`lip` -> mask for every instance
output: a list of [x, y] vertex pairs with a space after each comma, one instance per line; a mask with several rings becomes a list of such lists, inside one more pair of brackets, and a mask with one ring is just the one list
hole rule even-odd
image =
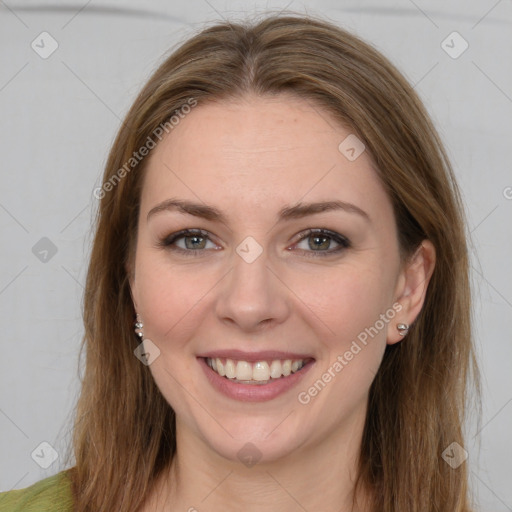
[[[205, 356], [198, 356], [197, 359], [205, 374], [208, 380], [215, 389], [224, 395], [235, 400], [245, 402], [262, 402], [271, 400], [283, 394], [299, 383], [314, 364], [315, 360], [309, 356], [304, 357], [294, 354], [289, 354], [283, 357], [284, 353], [274, 352], [261, 352], [252, 354], [253, 359], [245, 359], [241, 356], [234, 356], [235, 352], [239, 355], [239, 351], [218, 351]], [[302, 369], [288, 376], [277, 379], [273, 382], [266, 384], [240, 384], [233, 382], [229, 379], [222, 377], [207, 365], [205, 357], [220, 357], [235, 358], [251, 362], [272, 359], [309, 359]], [[244, 357], [248, 357], [246, 352]]]
[[297, 360], [301, 359], [303, 360], [314, 359], [311, 354], [302, 354], [280, 351], [269, 351], [249, 352], [233, 349], [234, 350], [225, 349], [223, 350], [218, 350], [196, 355], [200, 358], [219, 358], [223, 359], [227, 358], [235, 360], [241, 360], [251, 362], [278, 360]]

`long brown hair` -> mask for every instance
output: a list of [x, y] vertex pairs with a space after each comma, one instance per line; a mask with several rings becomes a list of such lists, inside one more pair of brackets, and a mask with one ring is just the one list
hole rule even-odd
[[360, 455], [358, 484], [372, 490], [375, 511], [464, 512], [470, 510], [466, 463], [455, 469], [443, 460], [442, 453], [453, 441], [464, 447], [463, 433], [469, 381], [479, 385], [471, 332], [471, 310], [464, 209], [448, 157], [421, 100], [397, 69], [370, 45], [327, 20], [288, 12], [251, 22], [222, 22], [209, 26], [183, 43], [158, 67], [136, 99], [119, 130], [106, 164], [83, 305], [86, 363], [74, 427], [73, 446], [76, 463], [71, 471], [77, 511], [135, 511], [143, 504], [164, 469], [170, 465], [176, 449], [174, 412], [157, 388], [149, 370], [132, 353], [139, 342], [133, 333], [134, 311], [126, 268], [134, 254], [142, 183], [146, 159], [134, 164], [130, 159], [162, 125], [193, 99], [199, 106], [207, 100], [227, 100], [250, 92], [265, 96], [291, 92], [329, 111], [363, 141], [377, 167], [383, 184], [393, 204], [402, 256], [408, 257], [423, 239], [429, 239], [436, 248], [436, 264], [423, 308], [404, 342], [386, 347], [383, 362], [370, 389], [369, 404]]

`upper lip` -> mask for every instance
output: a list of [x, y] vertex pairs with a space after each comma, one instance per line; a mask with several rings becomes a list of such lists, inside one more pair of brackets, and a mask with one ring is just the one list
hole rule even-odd
[[217, 358], [224, 358], [252, 362], [274, 360], [301, 360], [314, 359], [310, 354], [296, 353], [272, 350], [268, 351], [248, 352], [236, 349], [224, 349], [220, 350], [210, 351], [197, 355], [197, 357], [214, 359]]

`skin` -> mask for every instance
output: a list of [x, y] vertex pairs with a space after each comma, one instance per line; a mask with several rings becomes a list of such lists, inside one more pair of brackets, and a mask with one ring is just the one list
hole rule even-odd
[[[249, 95], [240, 100], [196, 106], [150, 154], [143, 187], [134, 267], [128, 269], [134, 304], [144, 323], [144, 336], [158, 346], [161, 355], [148, 367], [163, 395], [176, 412], [178, 451], [171, 468], [163, 475], [144, 510], [196, 510], [295, 511], [300, 509], [330, 511], [350, 510], [356, 466], [367, 407], [368, 392], [388, 343], [407, 342], [395, 327], [399, 323], [411, 324], [421, 309], [435, 261], [433, 244], [425, 240], [406, 266], [401, 264], [393, 210], [367, 151], [351, 162], [338, 149], [338, 145], [352, 132], [333, 119], [328, 112], [306, 100], [287, 95], [260, 97]], [[236, 347], [245, 351], [282, 350], [312, 354], [316, 362], [298, 385], [275, 399], [260, 403], [235, 401], [220, 394], [209, 383], [195, 357], [203, 351]], [[350, 347], [359, 334], [392, 309], [395, 314], [364, 347], [306, 404], [298, 402], [297, 394], [310, 388]], [[338, 199], [363, 209], [369, 217], [345, 211], [328, 211], [303, 218], [277, 222], [277, 212], [286, 205]], [[206, 203], [219, 209], [228, 217], [225, 224], [173, 211], [164, 211], [147, 218], [148, 211], [170, 197]], [[157, 245], [159, 241], [184, 228], [207, 230], [210, 240], [199, 239], [200, 256], [186, 256]], [[329, 237], [325, 248], [316, 249], [314, 235], [300, 241], [296, 236], [310, 228], [325, 228], [348, 237], [351, 247], [329, 254], [340, 245]], [[249, 264], [235, 250], [248, 235], [255, 239], [264, 252]], [[236, 454], [248, 441], [256, 446], [261, 458], [255, 466], [245, 467]], [[174, 244], [184, 249], [186, 240], [182, 238]], [[367, 510], [362, 494], [359, 510]]]

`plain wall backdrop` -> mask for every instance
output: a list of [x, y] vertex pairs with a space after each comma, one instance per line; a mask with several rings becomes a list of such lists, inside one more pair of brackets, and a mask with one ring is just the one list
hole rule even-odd
[[[483, 412], [481, 425], [470, 419], [466, 447], [472, 483], [482, 511], [512, 512], [512, 438], [512, 273], [510, 268], [512, 204], [512, 4], [511, 0], [445, 1], [432, 0], [360, 1], [331, 0], [301, 1], [153, 0], [69, 1], [64, 4], [27, 0], [0, 2], [0, 177], [0, 319], [1, 323], [0, 388], [0, 491], [22, 488], [64, 469], [63, 458], [70, 439], [72, 414], [80, 384], [78, 358], [82, 333], [81, 302], [91, 240], [91, 225], [97, 202], [92, 192], [99, 184], [107, 154], [121, 121], [142, 85], [171, 48], [212, 21], [284, 9], [321, 15], [356, 33], [385, 54], [416, 87], [445, 143], [466, 202], [471, 235], [474, 291], [474, 324], [483, 378]], [[59, 456], [51, 465], [52, 453]]]

